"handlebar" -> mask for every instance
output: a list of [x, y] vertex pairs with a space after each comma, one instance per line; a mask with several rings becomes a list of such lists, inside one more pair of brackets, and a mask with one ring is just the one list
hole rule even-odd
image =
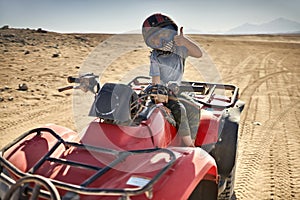
[[[138, 79], [144, 79], [148, 82], [150, 79], [149, 77], [139, 76], [129, 82], [128, 86], [133, 87], [137, 85], [143, 88], [147, 85], [149, 85], [140, 93], [140, 97], [152, 96], [156, 94], [160, 96], [162, 95], [166, 96], [167, 95], [175, 95], [173, 96], [179, 95], [183, 92], [195, 92], [201, 95], [206, 97], [204, 98], [197, 98], [197, 99], [193, 97], [196, 101], [209, 107], [229, 107], [233, 106], [238, 99], [238, 94], [239, 88], [233, 85], [203, 82], [192, 82], [182, 81], [180, 85], [175, 82], [169, 82], [168, 86], [160, 85], [161, 84], [155, 85], [151, 85], [150, 83], [142, 82]], [[85, 92], [89, 91], [95, 94], [95, 95], [99, 92], [100, 88], [99, 79], [98, 81], [99, 76], [97, 76], [92, 73], [86, 73], [77, 78], [70, 76], [66, 79], [70, 83], [77, 83], [77, 86], [68, 86], [58, 89], [59, 92], [72, 89], [80, 89]], [[232, 95], [229, 97], [230, 101], [225, 105], [219, 105], [215, 103], [212, 103], [212, 98], [213, 100], [215, 94], [215, 90], [219, 89], [224, 90], [231, 91]]]

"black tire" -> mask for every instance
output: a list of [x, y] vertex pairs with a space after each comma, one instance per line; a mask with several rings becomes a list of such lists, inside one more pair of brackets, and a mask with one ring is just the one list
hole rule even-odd
[[217, 200], [218, 196], [218, 186], [216, 182], [214, 181], [206, 180], [202, 180], [197, 186], [192, 193], [188, 199], [189, 200]]
[[234, 166], [231, 172], [227, 178], [226, 179], [227, 183], [226, 181], [226, 186], [223, 192], [218, 196], [218, 200], [232, 200], [236, 199], [234, 197], [234, 191], [235, 175], [235, 169], [236, 167]]

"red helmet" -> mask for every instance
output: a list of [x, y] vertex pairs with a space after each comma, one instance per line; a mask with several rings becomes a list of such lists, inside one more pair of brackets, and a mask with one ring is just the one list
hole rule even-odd
[[178, 31], [178, 27], [174, 21], [172, 19], [165, 15], [158, 13], [157, 13], [150, 16], [143, 22], [142, 31], [143, 37], [145, 42], [148, 46], [152, 47], [152, 46], [148, 41], [149, 37], [153, 35], [155, 33], [163, 28], [166, 28], [171, 29], [177, 32]]

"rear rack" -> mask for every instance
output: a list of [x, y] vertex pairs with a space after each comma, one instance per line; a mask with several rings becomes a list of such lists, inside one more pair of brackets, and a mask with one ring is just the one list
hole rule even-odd
[[[3, 170], [5, 168], [18, 177], [30, 176], [36, 172], [40, 168], [42, 164], [48, 161], [66, 165], [88, 169], [95, 170], [95, 173], [84, 181], [79, 185], [71, 184], [51, 179], [50, 180], [56, 187], [64, 190], [69, 191], [75, 195], [79, 194], [86, 195], [101, 195], [120, 196], [125, 197], [139, 195], [144, 193], [148, 198], [152, 198], [152, 187], [168, 170], [174, 163], [176, 159], [175, 154], [171, 150], [158, 148], [141, 150], [119, 151], [81, 144], [82, 143], [70, 142], [66, 141], [51, 129], [47, 128], [36, 128], [25, 133], [11, 143], [4, 147], [0, 152], [0, 179], [10, 185], [14, 184], [16, 181], [6, 175]], [[163, 152], [168, 154], [170, 158], [168, 162], [149, 180], [149, 182], [142, 187], [117, 189], [89, 188], [88, 186], [93, 183], [97, 179], [113, 168], [116, 165], [121, 162], [129, 156], [136, 154], [151, 153], [154, 152]], [[49, 133], [57, 139], [57, 141], [47, 153], [27, 172], [23, 172], [17, 168], [11, 163], [3, 157], [4, 152], [31, 134], [42, 135], [44, 132]], [[116, 156], [116, 159], [104, 167], [95, 166], [58, 158], [50, 157], [60, 145], [64, 145], [66, 149], [70, 147], [75, 147], [85, 149], [91, 151], [110, 154]]]
[[[239, 97], [239, 88], [234, 85], [228, 84], [211, 83], [205, 82], [199, 82], [181, 81], [185, 88], [186, 87], [191, 87], [194, 92], [198, 92], [205, 93], [205, 98], [201, 100], [194, 98], [194, 100], [208, 107], [219, 108], [229, 108], [234, 106]], [[230, 102], [229, 102], [224, 105], [220, 105], [211, 103], [211, 100], [213, 97], [216, 89], [220, 89], [226, 91], [231, 91]]]

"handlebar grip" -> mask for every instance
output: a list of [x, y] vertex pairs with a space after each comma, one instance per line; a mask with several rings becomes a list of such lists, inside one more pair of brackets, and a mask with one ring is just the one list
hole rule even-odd
[[71, 86], [65, 86], [67, 87], [59, 88], [58, 91], [61, 92], [67, 90], [73, 89], [75, 87]]
[[80, 79], [79, 78], [75, 78], [71, 76], [70, 75], [67, 79], [68, 82], [71, 83], [80, 83]]

